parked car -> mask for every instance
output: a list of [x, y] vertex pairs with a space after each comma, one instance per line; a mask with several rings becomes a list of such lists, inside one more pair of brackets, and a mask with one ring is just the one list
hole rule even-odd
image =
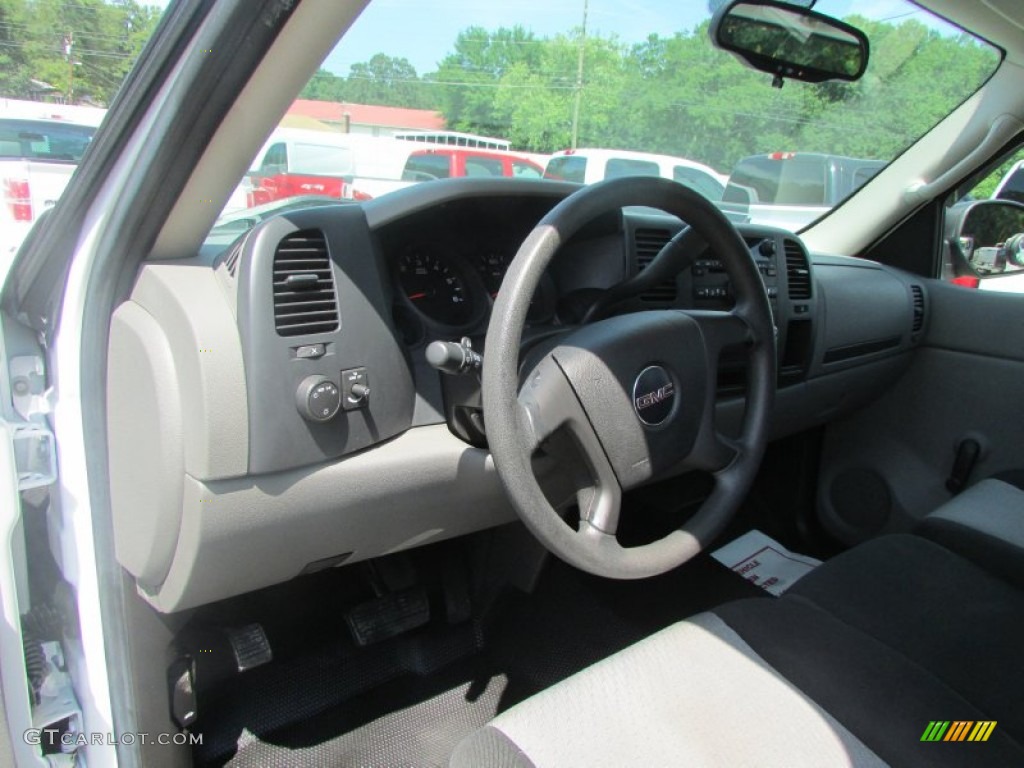
[[415, 183], [453, 178], [503, 177], [514, 178], [540, 178], [544, 169], [531, 159], [509, 152], [439, 146], [435, 148], [417, 149], [409, 153], [401, 174], [401, 181], [368, 177], [362, 174], [351, 180], [352, 198], [359, 201], [365, 201]]
[[[938, 279], [950, 197], [1024, 143], [1024, 5], [990, 0], [818, 0], [813, 11], [788, 3], [589, 0], [588, 13], [615, 32], [578, 34], [578, 5], [444, 0], [176, 0], [170, 4], [56, 206], [38, 220], [8, 271], [0, 303], [0, 765], [18, 768], [317, 768], [321, 766], [914, 768], [1023, 766], [1024, 474], [1021, 461], [1024, 304], [1020, 296], [965, 290]], [[658, 173], [585, 184], [488, 176], [415, 183], [362, 203], [293, 196], [215, 221], [298, 92], [368, 88], [399, 105], [430, 98], [461, 128], [524, 138], [541, 150], [576, 134], [650, 151], [683, 132], [730, 166], [784, 131], [814, 136], [826, 154], [877, 143], [882, 170], [802, 231], [727, 220], [718, 205]], [[25, 38], [22, 13], [4, 17], [5, 66], [47, 53], [54, 76], [92, 72], [104, 40], [121, 66], [134, 26], [107, 24], [96, 38], [60, 25], [77, 11], [136, 13], [134, 2], [4, 3], [40, 11], [43, 31], [68, 35], [63, 62], [54, 37]], [[1001, 226], [1009, 201], [983, 201], [1001, 225], [952, 228], [968, 250], [1002, 245], [1009, 265], [1024, 226]], [[324, 70], [380, 49], [395, 55], [335, 76]], [[399, 180], [406, 158], [381, 153], [379, 178]], [[396, 56], [440, 62], [423, 79]], [[869, 34], [827, 17], [852, 11]]]
[[0, 112], [0, 162], [0, 265], [5, 266], [38, 217], [56, 204], [90, 143], [96, 130], [95, 126], [58, 118], [36, 119], [12, 117]]
[[668, 178], [692, 188], [713, 201], [721, 200], [727, 178], [709, 166], [683, 158], [659, 154], [622, 150], [581, 148], [564, 150], [555, 153], [548, 161], [544, 173], [545, 178], [555, 180], [589, 184], [606, 179], [628, 176], [643, 176]]
[[465, 177], [494, 177], [541, 178], [544, 169], [531, 160], [512, 153], [456, 148], [439, 148], [414, 151], [409, 157], [404, 169], [402, 179], [410, 181]]
[[776, 152], [746, 157], [739, 161], [729, 177], [722, 199], [726, 209], [745, 214], [751, 223], [780, 226], [796, 231], [828, 212], [864, 184], [886, 165], [883, 161], [808, 152]]
[[347, 183], [355, 173], [356, 167], [355, 153], [342, 134], [296, 129], [278, 129], [262, 150], [250, 174], [249, 206], [261, 205], [295, 196], [318, 195], [341, 199], [351, 197]]

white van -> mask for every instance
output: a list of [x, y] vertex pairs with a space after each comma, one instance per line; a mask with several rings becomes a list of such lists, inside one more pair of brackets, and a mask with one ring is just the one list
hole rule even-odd
[[709, 199], [716, 201], [721, 200], [728, 177], [703, 164], [675, 156], [611, 149], [571, 149], [557, 152], [547, 161], [544, 178], [588, 184], [622, 176], [659, 176], [677, 181], [695, 190]]

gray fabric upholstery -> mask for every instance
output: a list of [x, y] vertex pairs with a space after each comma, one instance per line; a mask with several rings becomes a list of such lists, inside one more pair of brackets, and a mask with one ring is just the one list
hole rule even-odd
[[1024, 552], [1024, 490], [1000, 480], [987, 479], [973, 486], [940, 507], [928, 516], [930, 521], [942, 520], [973, 528], [980, 533], [1003, 540]]
[[[803, 598], [787, 594], [778, 601], [749, 600], [736, 602], [714, 609], [740, 636], [777, 671], [826, 710], [885, 761], [894, 766], [938, 768], [977, 768], [981, 766], [1024, 766], [1024, 749], [1010, 734], [1002, 719], [1011, 709], [985, 709], [958, 693], [929, 669], [867, 633], [854, 628]], [[970, 749], [919, 741], [928, 723], [933, 720], [996, 720], [1000, 722], [988, 741], [970, 745]], [[1007, 666], [1007, 686], [1015, 679], [1012, 663]]]
[[787, 592], [786, 599], [805, 599], [849, 626], [875, 639], [919, 665], [1000, 724], [998, 728], [1024, 743], [1024, 668], [1020, 660], [1020, 639], [1024, 634], [1024, 593], [973, 563], [932, 542], [912, 535], [895, 535], [872, 540], [837, 557], [803, 577]]
[[[666, 629], [510, 709], [461, 744], [452, 757], [450, 766], [529, 766], [544, 768], [651, 766], [823, 766], [880, 766], [886, 764], [831, 716], [778, 674], [716, 615], [704, 614]], [[500, 732], [508, 741], [499, 739], [490, 729]]]
[[1024, 586], [1024, 490], [1001, 480], [987, 479], [973, 486], [934, 511], [923, 520], [917, 532], [974, 561], [987, 569], [1019, 586]]

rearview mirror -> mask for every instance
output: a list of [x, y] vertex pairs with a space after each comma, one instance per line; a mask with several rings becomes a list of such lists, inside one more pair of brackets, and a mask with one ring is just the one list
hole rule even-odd
[[773, 0], [739, 0], [723, 5], [713, 16], [709, 32], [713, 44], [720, 49], [730, 52], [751, 68], [773, 75], [773, 84], [780, 88], [785, 77], [815, 83], [833, 80], [855, 81], [863, 75], [868, 62], [869, 44], [865, 34], [854, 27], [820, 13]]
[[1024, 269], [1024, 205], [1013, 202], [997, 200], [986, 200], [955, 207], [948, 215], [948, 245], [951, 251], [954, 273], [958, 275], [969, 274], [979, 277], [999, 275]]

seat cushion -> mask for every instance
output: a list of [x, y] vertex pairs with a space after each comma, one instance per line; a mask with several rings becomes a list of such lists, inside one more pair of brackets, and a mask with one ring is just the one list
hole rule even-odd
[[1024, 744], [1024, 667], [1020, 655], [1020, 643], [1024, 633], [1024, 593], [971, 562], [930, 541], [906, 534], [875, 539], [832, 560], [800, 580], [786, 596], [791, 599], [804, 599], [843, 622], [872, 637], [923, 667], [998, 723], [1000, 729]]
[[[873, 540], [822, 565], [779, 598], [738, 601], [669, 628], [514, 707], [460, 744], [452, 758], [452, 766], [714, 766], [889, 765], [951, 768], [1024, 765], [1024, 665], [1020, 661], [1019, 640], [1024, 630], [1024, 594], [1006, 581], [933, 542], [917, 536], [899, 535]], [[922, 742], [928, 723], [938, 720], [998, 723], [986, 742]]]
[[449, 765], [548, 768], [650, 766], [815, 766], [881, 766], [885, 763], [828, 713], [784, 679], [716, 615], [704, 614], [666, 629], [544, 691], [498, 716], [490, 725], [460, 743]]
[[[978, 766], [1024, 766], [1024, 749], [1003, 727], [1002, 713], [980, 707], [956, 691], [922, 665], [869, 634], [855, 628], [808, 601], [787, 596], [775, 601], [743, 601], [720, 607], [715, 611], [775, 670], [824, 709], [889, 765], [937, 768], [974, 768]], [[963, 749], [956, 745], [920, 742], [928, 723], [936, 720], [999, 721], [988, 741]]]
[[968, 558], [1019, 587], [1024, 587], [1024, 489], [1000, 479], [987, 479], [971, 487], [934, 511], [921, 522], [917, 532]]

